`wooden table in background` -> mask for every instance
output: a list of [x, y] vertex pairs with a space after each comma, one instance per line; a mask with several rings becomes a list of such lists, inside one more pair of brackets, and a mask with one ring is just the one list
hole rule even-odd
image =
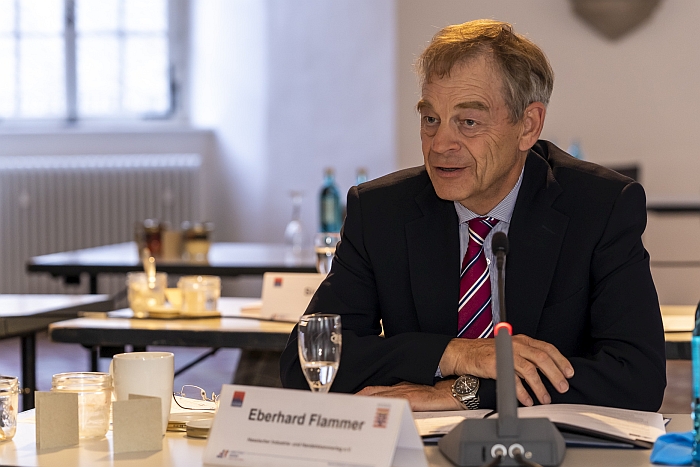
[[34, 407], [34, 392], [36, 388], [36, 333], [47, 329], [50, 324], [59, 321], [78, 317], [80, 312], [91, 311], [110, 311], [113, 307], [113, 301], [106, 295], [0, 295], [0, 339], [15, 337], [20, 337], [21, 359], [22, 374], [20, 383], [23, 387], [23, 409], [30, 409]]
[[149, 319], [133, 318], [133, 312], [128, 308], [93, 317], [84, 317], [53, 324], [49, 327], [49, 336], [54, 342], [77, 343], [92, 349], [92, 370], [97, 371], [97, 358], [99, 347], [132, 345], [140, 349], [149, 346], [169, 346], [227, 348], [239, 348], [245, 350], [235, 374], [237, 384], [277, 386], [279, 378], [279, 355], [285, 347], [294, 323], [266, 321], [254, 318], [246, 318], [241, 312], [241, 307], [259, 301], [259, 299], [247, 298], [221, 297], [218, 307], [222, 314], [222, 318], [186, 319]]
[[667, 359], [676, 359], [691, 360], [691, 346], [692, 334], [695, 323], [695, 317], [696, 305], [662, 305], [661, 309], [665, 335]]
[[[206, 261], [194, 261], [157, 259], [157, 270], [172, 274], [193, 275], [214, 275], [232, 277], [243, 275], [261, 275], [267, 272], [316, 272], [315, 255], [314, 250], [305, 250], [298, 254], [292, 253], [287, 245], [279, 244], [245, 243], [216, 243], [212, 244]], [[32, 257], [27, 263], [27, 271], [37, 273], [49, 273], [56, 277], [62, 277], [71, 282], [78, 282], [82, 273], [88, 274], [90, 279], [90, 293], [97, 293], [97, 278], [99, 274], [114, 273], [125, 273], [133, 271], [142, 271], [142, 266], [135, 242], [123, 243]]]

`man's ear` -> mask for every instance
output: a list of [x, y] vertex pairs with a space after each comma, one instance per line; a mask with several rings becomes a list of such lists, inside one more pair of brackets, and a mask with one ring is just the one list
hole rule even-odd
[[546, 108], [544, 104], [540, 102], [533, 102], [526, 107], [521, 123], [522, 131], [520, 138], [519, 147], [519, 151], [528, 151], [538, 140], [543, 128], [546, 112]]

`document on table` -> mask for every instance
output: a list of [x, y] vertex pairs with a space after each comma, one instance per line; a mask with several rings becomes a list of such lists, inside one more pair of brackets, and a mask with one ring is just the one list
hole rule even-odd
[[441, 411], [435, 412], [413, 412], [414, 422], [417, 428], [419, 434], [425, 443], [434, 443], [441, 437], [447, 433], [465, 419], [470, 418], [482, 419], [495, 411], [485, 409], [478, 410]]
[[664, 420], [662, 415], [657, 413], [588, 405], [570, 404], [553, 404], [547, 405], [519, 408], [518, 415], [524, 418], [547, 417], [562, 431], [571, 431], [583, 434], [619, 441], [625, 441], [641, 447], [651, 447], [659, 436], [666, 433]]
[[[519, 418], [548, 418], [563, 432], [571, 432], [641, 447], [651, 447], [657, 437], [665, 433], [664, 419], [661, 414], [656, 413], [578, 404], [553, 404], [518, 408]], [[414, 413], [414, 419], [420, 435], [425, 439], [446, 434], [465, 418], [484, 418], [490, 411], [458, 411], [454, 412], [432, 412], [427, 415]]]

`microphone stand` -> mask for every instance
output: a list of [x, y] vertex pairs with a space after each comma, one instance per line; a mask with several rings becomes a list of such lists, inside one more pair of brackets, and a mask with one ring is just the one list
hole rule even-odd
[[562, 436], [550, 420], [546, 418], [518, 419], [512, 344], [512, 328], [506, 319], [504, 284], [504, 262], [508, 249], [508, 238], [503, 232], [495, 232], [492, 239], [492, 250], [495, 254], [498, 277], [499, 315], [501, 320], [494, 328], [496, 351], [497, 377], [497, 397], [498, 419], [465, 419], [439, 441], [439, 450], [455, 464], [462, 467], [479, 467], [483, 465], [497, 465], [514, 466], [518, 465], [535, 466], [539, 465], [556, 467], [560, 465], [565, 455], [565, 443]]

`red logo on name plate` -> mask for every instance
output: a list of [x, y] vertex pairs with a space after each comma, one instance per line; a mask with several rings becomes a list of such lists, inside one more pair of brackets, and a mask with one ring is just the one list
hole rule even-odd
[[244, 391], [234, 391], [231, 403], [232, 408], [233, 407], [241, 407], [243, 404], [245, 393]]

